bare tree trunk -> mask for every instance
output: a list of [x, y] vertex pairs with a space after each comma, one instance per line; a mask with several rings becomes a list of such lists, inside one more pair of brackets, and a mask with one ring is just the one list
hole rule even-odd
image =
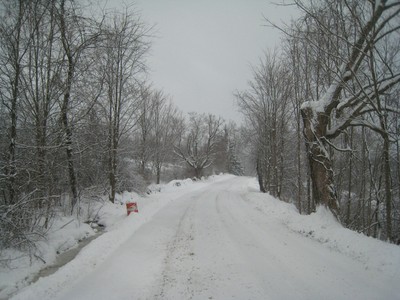
[[[109, 155], [109, 181], [110, 187], [109, 200], [113, 203], [115, 203], [116, 187], [117, 181], [116, 177], [117, 167], [117, 143], [116, 130], [115, 126], [116, 126], [114, 118], [117, 118], [116, 114], [113, 107], [112, 98], [110, 100], [110, 105], [109, 128], [109, 143], [108, 147]], [[115, 98], [114, 101], [118, 101]], [[114, 110], [114, 114], [112, 113]]]
[[[350, 222], [351, 214], [351, 203], [352, 183], [352, 165], [353, 161], [352, 157], [352, 153], [349, 153], [348, 166], [349, 167], [348, 172], [348, 192], [346, 212], [346, 224], [349, 225], [351, 221]], [[350, 145], [349, 146], [351, 150], [353, 146], [353, 128], [350, 128], [350, 135], [349, 139], [351, 139], [348, 141]]]
[[[396, 143], [396, 156], [397, 164], [396, 162], [397, 172], [397, 181], [398, 201], [400, 201], [400, 153], [399, 140], [397, 140]], [[400, 213], [398, 209], [397, 212], [397, 223], [398, 225], [397, 232], [400, 233]], [[399, 136], [399, 132], [398, 132], [400, 128], [398, 124], [398, 117], [396, 120], [396, 125], [397, 136]], [[398, 246], [400, 243], [400, 239], [399, 235], [398, 235], [395, 241]], [[395, 230], [396, 232], [396, 227]]]
[[361, 174], [365, 174], [361, 177], [361, 182], [359, 196], [359, 203], [360, 219], [359, 221], [358, 228], [364, 228], [366, 227], [365, 216], [365, 207], [366, 203], [365, 199], [366, 195], [366, 177], [367, 171], [365, 166], [367, 159], [366, 155], [365, 134], [365, 128], [362, 128], [362, 138], [361, 159]]
[[278, 197], [278, 189], [279, 181], [278, 170], [278, 166], [277, 135], [276, 113], [276, 111], [275, 110], [272, 114], [272, 128], [270, 128], [271, 132], [270, 134], [271, 138], [270, 140], [271, 148], [271, 156], [270, 154], [271, 162], [270, 167], [272, 170], [272, 176], [270, 192], [274, 197]]
[[75, 62], [70, 48], [68, 43], [67, 36], [65, 20], [65, 0], [62, 0], [61, 4], [60, 25], [62, 42], [65, 53], [67, 57], [67, 76], [66, 85], [64, 88], [64, 94], [63, 101], [61, 109], [61, 117], [64, 129], [65, 139], [65, 144], [67, 159], [70, 188], [72, 193], [71, 210], [71, 215], [78, 200], [77, 182], [75, 172], [73, 156], [72, 137], [72, 131], [69, 125], [68, 117], [68, 113], [70, 97], [75, 66]]
[[311, 187], [312, 185], [310, 172], [310, 168], [308, 168], [307, 177], [307, 214], [311, 214], [314, 210], [314, 204], [312, 200], [312, 189]]
[[161, 170], [161, 165], [159, 164], [157, 164], [156, 169], [156, 183], [159, 184], [160, 184]]
[[[396, 155], [397, 165], [396, 163], [397, 169], [397, 177], [398, 183], [397, 181], [398, 187], [397, 186], [398, 193], [398, 198], [400, 201], [400, 145], [399, 147], [400, 142], [398, 139], [396, 142]], [[396, 127], [398, 131], [400, 128], [400, 126], [398, 125]], [[399, 133], [396, 134], [399, 136]], [[398, 122], [398, 118], [397, 121], [395, 122]]]
[[376, 99], [377, 103], [378, 119], [379, 117], [380, 126], [382, 130], [380, 133], [384, 141], [383, 146], [384, 173], [385, 189], [385, 196], [386, 218], [386, 234], [387, 240], [392, 241], [392, 189], [391, 176], [390, 155], [389, 151], [390, 143], [388, 129], [387, 118], [387, 114], [384, 110], [381, 103], [381, 98], [378, 92], [378, 80], [376, 74], [374, 58], [374, 53], [371, 49], [370, 54], [370, 61], [371, 73], [375, 90], [377, 95]]
[[262, 193], [265, 193], [266, 191], [264, 187], [263, 179], [263, 175], [261, 171], [261, 167], [259, 159], [258, 158], [257, 163], [256, 169], [258, 182], [259, 184], [259, 188]]
[[298, 187], [297, 200], [297, 204], [300, 215], [302, 212], [302, 185], [301, 166], [301, 133], [300, 116], [297, 116], [298, 120], [297, 121], [297, 183]]
[[6, 170], [6, 175], [8, 183], [8, 201], [5, 197], [6, 204], [14, 204], [16, 201], [16, 189], [15, 185], [16, 177], [16, 150], [17, 128], [17, 103], [19, 95], [19, 87], [21, 67], [20, 64], [20, 38], [21, 34], [22, 20], [24, 12], [23, 5], [23, 1], [19, 0], [18, 5], [18, 17], [16, 26], [16, 30], [15, 47], [13, 55], [14, 59], [13, 63], [15, 71], [14, 77], [12, 81], [11, 101], [10, 120], [11, 118], [9, 153], [8, 162], [8, 166]]
[[117, 180], [116, 176], [117, 168], [117, 150], [116, 146], [113, 141], [114, 137], [112, 135], [110, 138], [111, 140], [109, 146], [109, 181], [110, 187], [109, 200], [113, 203], [115, 203], [116, 188]]
[[[334, 185], [334, 181], [332, 163], [324, 140], [328, 124], [328, 116], [324, 113], [320, 113], [316, 116], [313, 116], [313, 109], [309, 107], [302, 110], [302, 116], [304, 124], [304, 133], [306, 144], [308, 159], [310, 166], [312, 185], [312, 191], [313, 199], [316, 205], [324, 205], [329, 208], [337, 218], [339, 215], [339, 210], [336, 193]], [[314, 125], [312, 121], [316, 122]]]
[[284, 178], [284, 169], [285, 171], [284, 164], [284, 156], [283, 154], [285, 150], [285, 148], [284, 137], [282, 133], [281, 139], [281, 143], [280, 152], [279, 157], [280, 155], [279, 164], [280, 164], [279, 169], [279, 183], [278, 187], [277, 196], [279, 198], [281, 197], [282, 189]]
[[384, 161], [385, 193], [386, 220], [386, 232], [387, 240], [392, 241], [392, 198], [391, 177], [390, 173], [391, 171], [390, 166], [389, 143], [389, 136], [385, 134], [384, 141], [383, 157]]
[[259, 186], [260, 190], [262, 193], [266, 193], [266, 190], [264, 184], [264, 180], [262, 168], [262, 163], [260, 157], [258, 157], [257, 160], [256, 166], [256, 170]]
[[200, 168], [196, 168], [194, 169], [195, 173], [195, 177], [198, 179], [199, 179], [201, 178], [203, 169], [199, 167]]

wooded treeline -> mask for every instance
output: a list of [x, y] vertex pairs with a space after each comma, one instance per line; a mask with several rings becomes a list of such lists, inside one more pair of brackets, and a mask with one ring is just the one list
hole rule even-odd
[[252, 145], [253, 159], [256, 163], [260, 190], [289, 201], [294, 200], [301, 213], [312, 213], [318, 204], [328, 207], [347, 227], [372, 236], [398, 243], [400, 239], [400, 172], [399, 147], [400, 129], [399, 125], [400, 101], [400, 3], [396, 1], [359, 1], [355, 0], [319, 1], [294, 1], [302, 15], [285, 28], [278, 28], [285, 34], [279, 51], [268, 51], [254, 71], [248, 90], [236, 92], [236, 97], [253, 136]]
[[145, 192], [148, 183], [190, 176], [201, 177], [208, 166], [208, 172], [222, 172], [233, 169], [238, 175], [241, 170], [233, 137], [238, 131], [234, 125], [224, 124], [223, 120], [212, 115], [192, 113], [188, 121], [164, 92], [156, 88], [150, 83], [146, 62], [152, 36], [152, 28], [141, 21], [139, 14], [130, 8], [120, 11], [107, 12], [95, 17], [90, 16], [93, 7], [83, 7], [81, 1], [67, 0], [1, 0], [0, 5], [0, 111], [0, 248], [31, 249], [37, 240], [42, 238], [56, 215], [79, 213], [80, 202], [99, 195], [108, 195], [108, 199], [113, 203], [117, 192], [130, 191]]
[[83, 7], [79, 0], [0, 0], [0, 248], [31, 249], [37, 240], [43, 238], [55, 217], [61, 214], [79, 214], [81, 202], [104, 194], [113, 203], [117, 193], [125, 190], [145, 193], [148, 183], [187, 177], [200, 177], [211, 173], [228, 172], [238, 175], [251, 172], [246, 159], [251, 159], [257, 173], [260, 189], [286, 201], [294, 202], [301, 213], [312, 213], [318, 205], [325, 205], [348, 227], [372, 236], [398, 243], [400, 238], [400, 126], [399, 122], [400, 70], [400, 4], [396, 1], [363, 1], [349, 0], [296, 2], [303, 14], [289, 26], [281, 29], [285, 34], [281, 48], [267, 53], [254, 68], [248, 90], [236, 92], [238, 104], [246, 119], [246, 125], [239, 128], [212, 114], [191, 113], [186, 119], [166, 93], [152, 85], [145, 61], [152, 41], [152, 28], [141, 20], [140, 15], [133, 9], [103, 13], [93, 18], [90, 14], [92, 7]]

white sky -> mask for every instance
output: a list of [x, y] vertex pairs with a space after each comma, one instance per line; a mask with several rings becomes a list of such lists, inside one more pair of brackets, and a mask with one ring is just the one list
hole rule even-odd
[[108, 0], [108, 7], [121, 7], [124, 3], [132, 5], [141, 12], [142, 19], [150, 25], [154, 24], [157, 37], [153, 40], [151, 55], [148, 60], [151, 71], [150, 79], [154, 82], [154, 87], [162, 89], [173, 98], [173, 102], [184, 112], [193, 111], [211, 113], [222, 117], [226, 120], [241, 121], [241, 116], [235, 104], [233, 93], [237, 90], [245, 90], [248, 81], [251, 77], [251, 65], [256, 65], [266, 48], [273, 48], [279, 44], [280, 35], [278, 31], [266, 26], [263, 15], [278, 24], [283, 20], [288, 23], [295, 8], [285, 7], [279, 7], [267, 0], [138, 0], [134, 1], [124, 0]]

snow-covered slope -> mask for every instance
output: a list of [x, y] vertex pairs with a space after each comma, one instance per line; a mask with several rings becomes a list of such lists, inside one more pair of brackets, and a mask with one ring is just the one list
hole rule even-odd
[[398, 284], [400, 280], [400, 248], [345, 229], [333, 219], [330, 213], [321, 208], [312, 216], [300, 216], [292, 205], [279, 201], [257, 191], [255, 179], [223, 175], [209, 180], [177, 186], [172, 183], [159, 193], [149, 197], [149, 204], [139, 207], [139, 214], [121, 218], [112, 228], [90, 244], [72, 261], [53, 274], [20, 291], [13, 299], [336, 299], [400, 299]]

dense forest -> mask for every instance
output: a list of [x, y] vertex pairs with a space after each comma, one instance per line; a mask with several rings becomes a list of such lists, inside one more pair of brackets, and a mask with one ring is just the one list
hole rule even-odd
[[121, 11], [104, 11], [93, 16], [89, 14], [96, 7], [84, 5], [84, 1], [64, 0], [57, 1], [49, 0], [2, 0], [1, 5], [0, 38], [0, 149], [0, 215], [0, 247], [30, 249], [36, 241], [44, 237], [51, 224], [51, 219], [60, 214], [80, 214], [80, 201], [96, 201], [104, 194], [114, 203], [116, 194], [126, 190], [145, 194], [148, 183], [203, 175], [218, 172], [242, 173], [234, 140], [238, 130], [234, 124], [225, 124], [222, 119], [211, 114], [192, 113], [186, 118], [173, 103], [171, 97], [152, 84], [146, 61], [153, 37], [153, 28], [143, 22], [136, 10], [128, 7]]
[[198, 177], [223, 171], [238, 175], [257, 175], [260, 189], [284, 201], [294, 203], [301, 214], [310, 214], [320, 205], [325, 205], [347, 227], [377, 238], [398, 243], [400, 238], [400, 149], [399, 98], [400, 4], [394, 1], [358, 1], [352, 0], [307, 2], [295, 1], [302, 15], [286, 27], [279, 27], [284, 37], [278, 50], [268, 50], [254, 69], [247, 90], [232, 92], [245, 123], [238, 125], [211, 114], [191, 113], [186, 116], [174, 105], [172, 97], [152, 83], [146, 62], [153, 39], [153, 27], [143, 22], [135, 9], [107, 12], [91, 16], [92, 7], [75, 0], [1, 0], [0, 5], [0, 157], [0, 248], [30, 249], [38, 239], [43, 238], [56, 215], [79, 215], [81, 201], [97, 201], [100, 195], [107, 195], [108, 201], [115, 202], [116, 194], [125, 190], [146, 193], [147, 184], [187, 177]]
[[400, 236], [400, 165], [399, 142], [400, 42], [400, 3], [396, 1], [294, 1], [302, 15], [286, 27], [279, 27], [270, 22], [266, 22], [284, 33], [280, 49], [268, 51], [255, 68], [247, 90], [236, 92], [238, 103], [247, 120], [247, 128], [251, 132], [254, 158], [261, 191], [269, 192], [280, 199], [294, 202], [301, 213], [312, 213], [317, 205], [325, 205], [345, 226], [371, 236], [398, 243]]

